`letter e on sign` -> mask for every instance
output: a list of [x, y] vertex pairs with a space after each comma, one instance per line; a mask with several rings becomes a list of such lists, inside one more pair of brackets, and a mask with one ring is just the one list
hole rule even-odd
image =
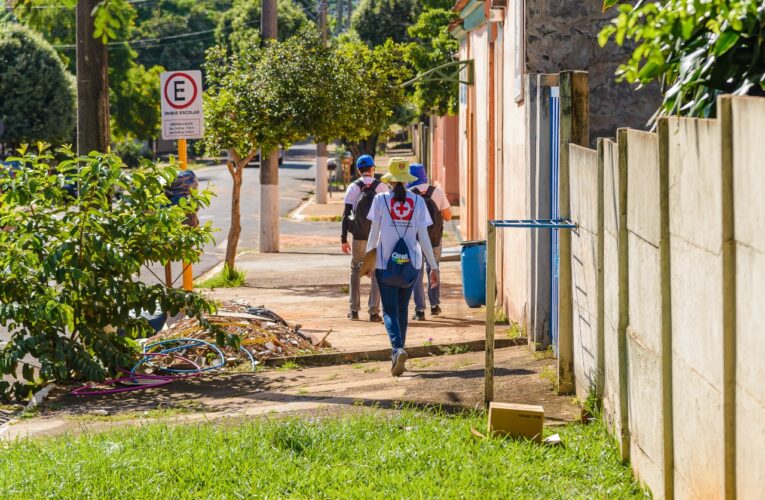
[[166, 140], [183, 139], [198, 139], [203, 137], [204, 131], [204, 123], [202, 97], [202, 76], [200, 71], [195, 70], [191, 71], [183, 71], [165, 72], [161, 74], [160, 83], [162, 126], [162, 138]]

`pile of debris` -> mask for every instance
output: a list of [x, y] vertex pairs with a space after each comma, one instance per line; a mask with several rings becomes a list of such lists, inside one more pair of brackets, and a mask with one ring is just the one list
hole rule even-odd
[[[270, 358], [314, 354], [330, 350], [331, 346], [326, 339], [326, 335], [321, 338], [300, 332], [301, 325], [291, 325], [276, 313], [264, 307], [254, 307], [243, 301], [226, 301], [219, 306], [217, 314], [205, 317], [209, 322], [222, 328], [226, 333], [241, 337], [241, 348], [240, 352], [228, 347], [218, 346], [225, 355], [228, 365], [248, 362], [254, 358], [260, 365]], [[172, 339], [197, 339], [213, 343], [215, 339], [213, 334], [199, 324], [195, 318], [181, 320], [147, 340], [145, 346]]]

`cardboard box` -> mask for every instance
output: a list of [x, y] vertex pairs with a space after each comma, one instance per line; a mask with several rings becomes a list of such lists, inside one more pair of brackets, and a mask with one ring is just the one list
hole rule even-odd
[[521, 437], [538, 442], [542, 442], [542, 433], [544, 421], [544, 410], [542, 406], [491, 402], [489, 407], [488, 428], [488, 432], [490, 436], [501, 435], [505, 435], [513, 437]]

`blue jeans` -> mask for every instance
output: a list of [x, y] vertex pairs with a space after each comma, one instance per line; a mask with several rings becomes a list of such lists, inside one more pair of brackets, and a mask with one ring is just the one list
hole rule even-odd
[[[440, 282], [437, 287], [433, 288], [430, 287], [430, 275], [431, 267], [427, 260], [421, 269], [414, 286], [414, 293], [415, 311], [425, 311], [425, 295], [423, 289], [424, 274], [427, 272], [428, 286], [428, 297], [431, 308], [440, 305]], [[437, 262], [440, 262], [442, 250], [442, 246], [440, 245], [432, 248]]]
[[390, 340], [393, 351], [400, 348], [404, 348], [408, 323], [408, 307], [412, 292], [413, 287], [405, 288], [394, 287], [386, 285], [381, 282], [381, 278], [382, 270], [377, 269], [376, 274], [380, 292], [384, 324]]

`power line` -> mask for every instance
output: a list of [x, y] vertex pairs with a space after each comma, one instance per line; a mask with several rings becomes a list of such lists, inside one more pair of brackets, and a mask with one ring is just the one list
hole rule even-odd
[[[150, 38], [135, 40], [127, 40], [107, 43], [107, 46], [121, 46], [126, 43], [132, 47], [135, 44], [145, 44], [173, 39], [186, 38], [205, 34], [216, 33], [219, 29], [212, 29], [210, 30], [206, 30], [189, 33], [170, 35], [162, 37]], [[61, 49], [72, 49], [76, 48], [76, 44], [68, 44], [66, 45], [54, 45], [54, 48]], [[245, 23], [241, 26], [247, 26], [260, 23], [260, 20]], [[220, 31], [227, 31], [235, 28], [232, 26], [227, 28], [224, 28]]]
[[[76, 6], [58, 5], [33, 5], [24, 7], [35, 10], [57, 9], [66, 10], [74, 10]], [[129, 0], [125, 3], [134, 4], [139, 4], [146, 3], [155, 2], [158, 0]], [[19, 8], [18, 4], [12, 8]]]

